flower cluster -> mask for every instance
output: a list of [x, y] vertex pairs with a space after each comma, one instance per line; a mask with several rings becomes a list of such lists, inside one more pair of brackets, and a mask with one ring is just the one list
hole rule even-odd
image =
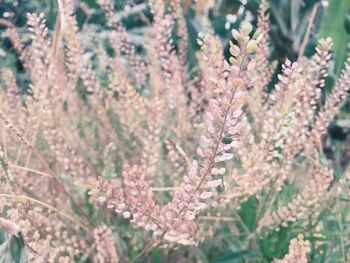
[[308, 261], [308, 255], [311, 251], [311, 245], [309, 241], [303, 239], [305, 238], [301, 235], [296, 238], [291, 240], [289, 247], [289, 251], [288, 253], [283, 259], [279, 260], [275, 260], [272, 262], [277, 263], [295, 263], [293, 262], [307, 263]]
[[[234, 234], [246, 231], [249, 237], [295, 225], [304, 226], [311, 219], [315, 222], [328, 201], [337, 196], [334, 185], [339, 186], [339, 194], [349, 182], [349, 177], [338, 182], [330, 162], [325, 162], [320, 146], [329, 125], [345, 102], [350, 85], [350, 55], [329, 96], [322, 96], [331, 61], [332, 39], [319, 39], [314, 55], [293, 61], [286, 59], [279, 70], [275, 61], [270, 61], [269, 34], [269, 7], [267, 1], [261, 1], [256, 29], [246, 18], [241, 21], [239, 28], [232, 30], [228, 47], [229, 59], [224, 56], [224, 44], [208, 24], [203, 25], [197, 39], [198, 49], [195, 65], [189, 70], [189, 43], [187, 23], [181, 1], [150, 0], [150, 17], [138, 12], [147, 29], [136, 37], [128, 32], [111, 0], [98, 0], [106, 18], [107, 30], [102, 33], [87, 21], [80, 30], [76, 17], [74, 0], [58, 0], [59, 10], [54, 31], [49, 30], [43, 14], [27, 14], [29, 43], [25, 43], [14, 27], [6, 31], [27, 74], [28, 92], [19, 86], [15, 72], [9, 69], [1, 69], [0, 115], [2, 139], [0, 157], [0, 230], [15, 236], [20, 232], [31, 252], [31, 259], [40, 262], [71, 262], [78, 259], [83, 262], [91, 258], [97, 262], [117, 262], [134, 253], [128, 244], [138, 247], [149, 241], [140, 254], [147, 253], [155, 246], [170, 249], [184, 245], [198, 246], [209, 234], [215, 234], [215, 226], [210, 226], [206, 220], [231, 222]], [[300, 236], [291, 240], [288, 254], [280, 262], [306, 262], [312, 246]], [[255, 225], [246, 227], [239, 213], [248, 202], [256, 202]], [[133, 226], [145, 230], [136, 232]], [[293, 185], [294, 192], [287, 191]]]

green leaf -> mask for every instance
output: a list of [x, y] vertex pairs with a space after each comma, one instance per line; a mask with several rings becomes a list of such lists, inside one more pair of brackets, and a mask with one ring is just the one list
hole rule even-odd
[[241, 208], [238, 213], [242, 220], [245, 226], [247, 227], [249, 231], [253, 231], [255, 229], [256, 223], [257, 217], [256, 219], [256, 214], [258, 206], [258, 200], [254, 197], [250, 197], [248, 200], [241, 205]]
[[240, 251], [234, 252], [227, 254], [221, 258], [212, 262], [213, 263], [221, 263], [238, 262], [244, 262], [243, 260], [248, 257], [254, 257], [258, 256], [257, 252], [253, 250], [242, 250]]
[[343, 64], [346, 59], [348, 51], [347, 45], [350, 41], [350, 35], [346, 29], [347, 17], [350, 10], [350, 1], [346, 0], [329, 0], [329, 6], [325, 8], [325, 13], [322, 20], [320, 29], [319, 33], [319, 37], [331, 37], [334, 42], [333, 50], [335, 54], [335, 72], [338, 76], [341, 71]]
[[161, 252], [159, 249], [154, 249], [153, 251], [152, 249], [151, 258], [151, 262], [157, 263], [161, 263], [164, 262]]
[[350, 34], [350, 12], [349, 12], [346, 17], [345, 26], [347, 33]]
[[288, 252], [289, 244], [290, 240], [296, 235], [291, 233], [291, 228], [289, 225], [286, 229], [286, 227], [281, 227], [279, 231], [273, 231], [269, 233], [265, 233], [267, 234], [262, 238], [257, 241], [262, 253], [267, 260], [272, 260], [275, 258], [281, 258]]
[[25, 263], [29, 262], [28, 256], [28, 252], [25, 245], [23, 238], [20, 236], [19, 237], [13, 236], [6, 237], [2, 232], [1, 235], [1, 240], [4, 241], [0, 246], [0, 262], [17, 263]]

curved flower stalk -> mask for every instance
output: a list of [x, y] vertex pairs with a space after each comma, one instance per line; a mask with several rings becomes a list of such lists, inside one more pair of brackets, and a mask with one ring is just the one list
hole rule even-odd
[[[59, 94], [55, 81], [58, 77], [54, 62], [48, 59], [52, 47], [43, 15], [29, 14], [28, 17], [28, 24], [32, 32], [33, 32], [32, 37], [33, 44], [32, 49], [32, 55], [36, 60], [35, 67], [36, 69], [32, 71], [33, 89], [35, 100], [32, 106], [34, 111], [39, 111], [41, 115], [41, 119], [37, 120], [36, 124], [43, 129], [43, 133], [49, 142], [51, 150], [55, 153], [56, 157], [66, 171], [73, 175], [82, 174], [91, 175], [92, 173], [84, 162], [84, 161], [71, 146], [67, 143], [64, 135], [56, 127], [59, 122], [55, 116], [59, 115], [61, 110], [59, 107], [55, 106], [57, 102], [61, 102], [61, 98], [54, 98], [54, 95]], [[74, 24], [73, 21], [75, 18], [72, 13], [71, 6], [67, 3], [66, 9], [71, 12], [65, 23], [69, 24]], [[54, 67], [52, 71], [48, 70], [52, 66]], [[68, 63], [76, 63], [72, 61]]]
[[92, 190], [91, 195], [96, 197], [101, 203], [105, 203], [108, 208], [122, 214], [124, 218], [130, 218], [131, 222], [146, 229], [155, 231], [163, 226], [159, 222], [159, 215], [160, 207], [156, 205], [154, 196], [149, 184], [144, 178], [142, 170], [136, 166], [131, 167], [124, 164], [122, 178], [123, 176], [122, 188], [117, 185], [110, 185], [104, 181], [100, 181], [98, 187]]
[[[275, 150], [273, 155], [278, 161], [271, 172], [273, 175], [271, 177], [274, 182], [274, 187], [280, 191], [284, 183], [287, 178], [294, 159], [297, 154], [308, 154], [305, 150], [305, 145], [307, 145], [310, 128], [316, 114], [317, 104], [320, 98], [321, 89], [324, 84], [324, 79], [327, 75], [327, 69], [331, 55], [330, 51], [332, 44], [331, 39], [321, 39], [316, 50], [316, 54], [308, 61], [306, 61], [299, 65], [299, 72], [296, 79], [297, 85], [285, 89], [285, 92], [280, 95], [284, 98], [279, 100], [276, 105], [271, 107], [277, 109], [273, 116], [277, 116], [277, 111], [285, 112], [284, 117], [282, 114], [278, 136], [278, 140], [275, 141]], [[283, 108], [280, 107], [281, 103], [285, 104]], [[276, 91], [272, 96], [278, 95]], [[284, 81], [282, 77], [281, 82]]]
[[82, 61], [84, 49], [81, 47], [84, 47], [81, 34], [80, 35], [78, 24], [76, 20], [75, 13], [75, 2], [72, 0], [58, 0], [59, 11], [61, 26], [62, 36], [65, 42], [66, 52], [65, 54], [67, 61], [66, 65], [68, 73], [68, 78], [71, 88], [74, 88], [76, 84], [81, 73], [82, 65]]
[[137, 52], [135, 47], [132, 43], [129, 38], [126, 30], [120, 21], [117, 17], [117, 12], [114, 7], [114, 2], [110, 0], [98, 0], [98, 4], [102, 7], [106, 14], [108, 24], [113, 30], [112, 38], [110, 40], [112, 44], [117, 57], [122, 56], [122, 55], [126, 57], [126, 61], [133, 71], [135, 76], [133, 80], [137, 82], [142, 84], [146, 81], [148, 73], [148, 68], [146, 64]]
[[0, 119], [6, 127], [8, 129], [13, 132], [13, 133], [26, 147], [31, 148], [32, 148], [31, 144], [28, 140], [28, 139], [24, 137], [24, 136], [19, 129], [15, 126], [14, 125], [4, 113], [0, 111]]
[[216, 86], [212, 79], [217, 79], [219, 78], [218, 74], [221, 74], [225, 69], [225, 61], [223, 53], [223, 47], [219, 38], [212, 33], [199, 33], [199, 37], [197, 41], [201, 47], [201, 51], [198, 56], [199, 64], [202, 76], [202, 81], [200, 91], [197, 93], [192, 94], [194, 101], [201, 107], [206, 110], [205, 106], [213, 95], [213, 92]]
[[105, 225], [99, 227], [94, 230], [94, 234], [97, 251], [97, 261], [101, 263], [108, 262], [115, 262], [115, 263], [119, 262], [119, 258], [116, 250], [112, 235], [112, 232], [110, 228], [109, 228]]
[[304, 240], [304, 236], [300, 235], [298, 237], [291, 240], [290, 242], [288, 254], [282, 259], [277, 259], [272, 262], [275, 263], [296, 263], [294, 262], [307, 263], [308, 261], [308, 255], [310, 254], [311, 250], [311, 245], [309, 241], [308, 240]]
[[[101, 128], [110, 131], [107, 135], [105, 140], [112, 141], [116, 143], [122, 144], [122, 143], [116, 133], [111, 120], [108, 113], [109, 108], [109, 104], [111, 104], [112, 98], [108, 96], [107, 91], [103, 89], [98, 79], [99, 76], [97, 75], [96, 70], [92, 67], [92, 63], [90, 59], [85, 59], [83, 63], [81, 78], [88, 92], [90, 93], [88, 98], [91, 108], [91, 113], [95, 114], [100, 124]], [[126, 156], [122, 156], [123, 158]], [[100, 143], [104, 144], [103, 142]]]
[[303, 189], [302, 193], [298, 194], [293, 200], [286, 205], [278, 209], [277, 211], [270, 214], [268, 213], [260, 220], [259, 224], [259, 228], [266, 227], [277, 228], [281, 225], [287, 227], [288, 223], [306, 219], [310, 215], [316, 216], [320, 209], [321, 204], [322, 205], [323, 201], [327, 199], [328, 195], [328, 191], [334, 176], [333, 171], [325, 167], [316, 167], [314, 173], [313, 171], [312, 177], [307, 186]]
[[[144, 137], [144, 130], [139, 128], [144, 125], [143, 120], [145, 117], [146, 105], [147, 103], [144, 97], [141, 96], [135, 87], [135, 83], [139, 81], [144, 82], [147, 75], [146, 70], [141, 68], [145, 67], [145, 66], [137, 54], [135, 48], [129, 40], [125, 29], [120, 22], [116, 20], [114, 4], [111, 0], [102, 0], [98, 2], [106, 13], [109, 26], [113, 28], [110, 41], [115, 53], [113, 58], [111, 58], [108, 65], [110, 69], [108, 76], [109, 80], [106, 102], [107, 109], [111, 109], [118, 114], [119, 119], [126, 133], [129, 133], [134, 136], [139, 140]], [[133, 74], [128, 73], [129, 70], [123, 56], [126, 56], [128, 62], [135, 64], [133, 69], [137, 78], [135, 79], [132, 78]], [[117, 97], [118, 102], [115, 102], [115, 97]], [[129, 114], [124, 114], [125, 112], [129, 112]]]
[[216, 85], [211, 79], [219, 79], [218, 74], [221, 74], [225, 69], [225, 60], [223, 52], [223, 46], [219, 38], [210, 30], [206, 33], [200, 32], [197, 41], [201, 48], [201, 52], [197, 55], [198, 63], [198, 76], [194, 78], [188, 87], [188, 91], [192, 100], [189, 101], [188, 113], [191, 129], [197, 133], [201, 132], [203, 128], [204, 113], [208, 111], [209, 105], [209, 101], [213, 96], [213, 92]]
[[50, 67], [50, 63], [49, 59], [50, 53], [49, 49], [51, 45], [51, 42], [46, 25], [46, 21], [42, 12], [40, 15], [34, 14], [28, 14], [27, 17], [28, 21], [29, 31], [33, 33], [31, 36], [32, 42], [30, 53], [31, 59], [33, 62], [33, 68], [31, 71], [31, 76], [33, 83], [32, 88], [35, 93], [36, 99], [39, 101], [45, 100], [48, 94], [49, 89], [48, 84], [49, 83], [48, 78], [47, 69]]
[[[242, 106], [244, 102], [244, 94], [242, 90], [244, 85], [244, 81], [241, 77], [241, 71], [245, 70], [249, 65], [250, 61], [247, 56], [255, 52], [250, 47], [255, 40], [248, 37], [253, 27], [248, 23], [243, 23], [239, 31], [233, 32], [233, 35], [240, 45], [238, 46], [231, 44], [231, 66], [227, 65], [227, 71], [216, 74], [219, 77], [210, 79], [215, 83], [214, 97], [209, 102], [210, 107], [207, 113], [205, 122], [207, 131], [201, 138], [202, 145], [206, 145], [206, 149], [202, 147], [198, 150], [203, 159], [200, 165], [195, 161], [191, 165], [188, 175], [184, 176], [184, 180], [180, 185], [180, 190], [175, 191], [173, 199], [169, 204], [162, 208], [161, 212], [164, 216], [168, 214], [167, 222], [175, 222], [169, 225], [170, 230], [163, 236], [169, 239], [176, 239], [177, 235], [183, 237], [183, 233], [175, 228], [180, 225], [194, 224], [197, 213], [207, 208], [206, 201], [217, 196], [217, 187], [222, 186], [225, 169], [221, 164], [232, 159], [234, 155], [229, 151], [236, 146], [239, 120], [242, 114]], [[223, 143], [224, 138], [232, 141], [228, 145]], [[174, 220], [170, 216], [175, 216]]]
[[[147, 164], [150, 160], [149, 156], [154, 160], [153, 163], [149, 163], [149, 168], [154, 167], [155, 161], [158, 157], [161, 149], [161, 145], [159, 139], [162, 128], [162, 123], [166, 120], [171, 129], [179, 140], [182, 142], [189, 137], [190, 130], [190, 126], [187, 103], [188, 99], [186, 90], [183, 69], [178, 55], [176, 54], [171, 35], [174, 28], [174, 17], [170, 14], [166, 14], [157, 8], [153, 17], [152, 29], [149, 35], [150, 40], [147, 46], [147, 56], [149, 59], [149, 68], [151, 73], [150, 84], [150, 88], [149, 93], [151, 98], [148, 101], [147, 108], [148, 114], [150, 118], [147, 117], [147, 127], [146, 140], [143, 140], [144, 148], [143, 155], [147, 157], [148, 161], [143, 160], [143, 165], [147, 167]], [[175, 115], [174, 118], [167, 118], [169, 113]], [[162, 5], [155, 2], [154, 5]], [[150, 41], [155, 38], [158, 41]], [[151, 139], [147, 143], [147, 137]]]
[[[31, 71], [31, 76], [32, 82], [31, 89], [33, 90], [34, 98], [33, 104], [28, 104], [29, 110], [34, 117], [32, 121], [34, 124], [34, 135], [41, 126], [47, 127], [52, 125], [53, 106], [50, 103], [50, 96], [53, 90], [54, 76], [50, 75], [47, 69], [51, 68], [51, 62], [49, 58], [50, 57], [51, 39], [48, 33], [48, 29], [46, 26], [43, 12], [39, 15], [35, 14], [27, 14], [29, 30], [32, 34], [31, 35], [32, 43], [30, 53], [32, 58], [34, 67]], [[41, 118], [37, 117], [41, 115]]]
[[[147, 117], [145, 117], [145, 136], [141, 139], [143, 146], [141, 163], [145, 173], [153, 181], [159, 182], [159, 179], [155, 179], [157, 165], [161, 150], [161, 144], [162, 138], [161, 133], [163, 128], [162, 123], [166, 120], [168, 110], [174, 109], [176, 104], [183, 99], [182, 88], [182, 84], [177, 57], [173, 49], [171, 41], [171, 35], [174, 24], [173, 17], [169, 14], [163, 14], [163, 10], [153, 10], [151, 5], [152, 12], [155, 11], [153, 18], [152, 29], [147, 37], [157, 41], [150, 41], [147, 45], [147, 56], [149, 60], [148, 66], [151, 73], [149, 82], [150, 86], [149, 93], [150, 97], [146, 105]], [[169, 126], [173, 126], [173, 121], [169, 119]], [[178, 114], [175, 118], [178, 119]]]
[[[108, 74], [109, 81], [108, 85], [109, 89], [107, 92], [107, 108], [109, 107], [118, 114], [118, 118], [126, 134], [134, 135], [139, 141], [144, 135], [144, 131], [142, 128], [145, 117], [147, 100], [142, 96], [139, 93], [135, 88], [132, 81], [127, 74], [126, 70], [121, 61], [121, 57], [117, 55], [111, 60], [110, 67], [111, 70], [109, 76]], [[117, 102], [114, 98], [117, 97]], [[126, 111], [129, 114], [125, 114]]]
[[158, 41], [149, 41], [147, 48], [148, 56], [150, 59], [149, 67], [153, 74], [149, 84], [151, 84], [150, 95], [165, 99], [165, 107], [173, 111], [176, 109], [177, 125], [184, 121], [187, 122], [185, 118], [186, 102], [187, 101], [184, 87], [182, 77], [181, 67], [179, 59], [175, 52], [171, 36], [174, 26], [174, 20], [172, 14], [165, 14], [161, 16], [157, 11], [154, 15], [153, 27], [149, 35], [150, 39], [154, 38]]
[[29, 65], [31, 65], [30, 56], [29, 58], [28, 50], [27, 50], [22, 42], [16, 29], [12, 27], [6, 29], [5, 36], [9, 38], [15, 50], [19, 56], [20, 61], [21, 61], [26, 69], [30, 71], [30, 69]]
[[339, 112], [340, 108], [345, 101], [347, 97], [347, 93], [350, 88], [350, 56], [346, 60], [345, 66], [330, 95], [326, 98], [326, 102], [324, 106], [318, 113], [314, 123], [311, 129], [309, 140], [312, 144], [309, 146], [314, 146], [319, 145], [320, 140], [322, 136], [326, 133], [326, 129], [337, 113]]
[[187, 65], [188, 39], [188, 33], [185, 15], [184, 16], [184, 11], [182, 5], [182, 1], [176, 0], [177, 1], [172, 1], [170, 4], [172, 8], [172, 10], [174, 14], [174, 18], [177, 23], [177, 34], [179, 38], [178, 42], [178, 53], [179, 61], [182, 67], [182, 71], [181, 69], [183, 79], [187, 75], [187, 71], [185, 70]]
[[[179, 218], [176, 210], [170, 204], [163, 207], [158, 206], [155, 202], [155, 198], [148, 182], [145, 180], [140, 168], [136, 166], [130, 167], [126, 165], [123, 170], [123, 182], [121, 187], [116, 184], [111, 185], [101, 180], [96, 187], [91, 190], [91, 195], [101, 203], [106, 205], [110, 209], [112, 209], [116, 212], [122, 214], [123, 217], [129, 219], [134, 224], [147, 230], [153, 230], [153, 235], [156, 239], [163, 238], [168, 241], [187, 245], [196, 243], [199, 238], [198, 226], [193, 217], [188, 221], [184, 221]], [[187, 200], [193, 202], [192, 196], [188, 195]], [[189, 175], [193, 177], [196, 171], [192, 170]], [[175, 194], [174, 199], [184, 197]]]
[[159, 158], [161, 151], [161, 141], [162, 123], [164, 119], [164, 108], [165, 106], [162, 100], [157, 96], [149, 100], [147, 104], [147, 113], [146, 122], [147, 126], [145, 130], [145, 134], [144, 138], [141, 138], [142, 146], [141, 167], [144, 172], [143, 174], [147, 177], [154, 182], [154, 180], [159, 181], [157, 177], [157, 166]]
[[[259, 135], [260, 141], [256, 146], [252, 139], [244, 143], [246, 147], [240, 147], [239, 153], [242, 161], [242, 167], [245, 171], [242, 177], [236, 177], [237, 182], [242, 187], [237, 187], [235, 192], [242, 193], [242, 196], [248, 196], [253, 193], [257, 193], [268, 186], [270, 182], [274, 182], [275, 189], [280, 190], [286, 179], [295, 155], [301, 151], [306, 143], [310, 125], [315, 114], [316, 107], [315, 104], [318, 101], [320, 92], [319, 89], [323, 84], [323, 79], [326, 75], [326, 71], [330, 55], [330, 49], [332, 44], [329, 39], [321, 39], [318, 46], [316, 55], [311, 59], [310, 64], [314, 65], [310, 71], [303, 69], [305, 66], [299, 63], [292, 63], [288, 61], [284, 64], [282, 74], [278, 76], [279, 82], [276, 86], [275, 90], [271, 95], [271, 105], [263, 111], [266, 117], [262, 124], [262, 129]], [[247, 132], [247, 124], [242, 126], [245, 132]]]
[[289, 130], [289, 134], [285, 143], [285, 148], [286, 154], [293, 156], [302, 151], [308, 140], [310, 133], [310, 128], [315, 118], [320, 99], [321, 89], [324, 85], [324, 80], [327, 75], [328, 68], [331, 56], [332, 40], [328, 38], [326, 39], [320, 39], [317, 46], [315, 55], [309, 61], [305, 61], [303, 65], [302, 82], [298, 84], [300, 87], [296, 96], [296, 102], [293, 109], [295, 113], [295, 118]]
[[248, 99], [249, 109], [254, 117], [254, 127], [259, 131], [261, 130], [262, 122], [264, 118], [264, 114], [266, 105], [268, 98], [267, 85], [271, 82], [272, 76], [276, 69], [277, 63], [270, 63], [269, 60], [270, 53], [269, 40], [269, 36], [270, 28], [269, 21], [270, 17], [269, 12], [269, 5], [267, 1], [263, 0], [259, 5], [258, 16], [257, 30], [260, 34], [259, 44], [257, 42], [256, 57], [254, 65], [252, 70], [245, 73], [247, 76], [248, 82], [247, 86], [249, 94]]
[[[273, 174], [271, 177], [275, 187], [278, 191], [281, 190], [284, 183], [287, 178], [294, 159], [298, 154], [308, 154], [306, 147], [310, 133], [310, 128], [315, 117], [317, 109], [317, 104], [320, 98], [321, 90], [324, 84], [324, 79], [327, 75], [327, 69], [331, 55], [330, 50], [333, 42], [329, 39], [321, 39], [316, 49], [316, 53], [309, 61], [305, 61], [299, 65], [299, 71], [297, 79], [297, 85], [285, 89], [284, 94], [280, 93], [280, 98], [275, 106], [271, 106], [278, 111], [285, 112], [285, 116], [281, 116], [282, 121], [278, 132], [279, 138], [274, 146], [275, 150], [273, 155], [278, 161], [271, 172]], [[284, 102], [284, 109], [277, 105], [282, 105], [280, 101]], [[279, 94], [277, 90], [272, 96], [272, 98]], [[281, 78], [281, 82], [286, 81]], [[278, 116], [275, 112], [273, 116]]]
[[[207, 208], [206, 201], [217, 196], [217, 188], [222, 185], [225, 169], [221, 164], [232, 159], [234, 155], [229, 151], [237, 145], [237, 137], [239, 129], [238, 123], [242, 113], [242, 108], [244, 101], [243, 91], [244, 81], [239, 74], [249, 66], [250, 60], [247, 55], [254, 53], [254, 43], [257, 35], [251, 40], [249, 36], [253, 27], [248, 23], [244, 23], [239, 31], [233, 33], [234, 37], [240, 42], [238, 46], [232, 44], [231, 66], [227, 64], [226, 71], [217, 74], [217, 79], [211, 78], [215, 85], [214, 96], [209, 103], [211, 108], [206, 115], [206, 135], [201, 138], [202, 144], [207, 146], [198, 150], [203, 159], [199, 165], [197, 161], [193, 161], [188, 173], [184, 178], [179, 190], [175, 191], [172, 201], [161, 208], [155, 204], [154, 199], [147, 182], [143, 180], [141, 171], [134, 167], [130, 170], [127, 166], [123, 178], [124, 190], [112, 190], [112, 199], [106, 205], [112, 207], [118, 206], [118, 212], [127, 217], [132, 216], [132, 222], [147, 229], [152, 229], [155, 237], [159, 236], [168, 241], [184, 244], [197, 244], [201, 237], [196, 220], [198, 213]], [[228, 145], [223, 143], [224, 139], [232, 141]], [[119, 201], [113, 201], [113, 196], [119, 197]], [[148, 208], [149, 214], [145, 213]]]
[[276, 86], [275, 94], [273, 95], [276, 99], [276, 103], [272, 105], [264, 112], [265, 118], [262, 124], [262, 129], [257, 141], [254, 137], [247, 119], [243, 118], [241, 124], [241, 133], [245, 135], [239, 146], [237, 153], [240, 158], [241, 163], [241, 170], [233, 169], [231, 177], [234, 183], [229, 187], [225, 187], [226, 189], [223, 200], [226, 204], [232, 199], [239, 203], [248, 197], [259, 193], [264, 189], [268, 188], [270, 183], [275, 180], [277, 176], [274, 172], [278, 166], [278, 160], [281, 154], [279, 149], [287, 135], [290, 122], [293, 120], [293, 112], [289, 111], [293, 101], [293, 93], [298, 86], [294, 83], [300, 75], [300, 66], [296, 63], [292, 63], [288, 60], [283, 66], [282, 74], [279, 77], [280, 81]]

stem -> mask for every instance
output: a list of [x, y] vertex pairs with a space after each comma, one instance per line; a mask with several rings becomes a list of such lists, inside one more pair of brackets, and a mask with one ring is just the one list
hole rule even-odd
[[313, 22], [317, 13], [318, 8], [318, 4], [314, 4], [309, 20], [309, 21], [306, 32], [304, 36], [302, 44], [300, 48], [300, 51], [298, 57], [298, 61], [300, 61], [300, 60], [304, 54], [306, 46], [308, 42], [310, 37], [311, 31], [313, 24]]
[[90, 219], [83, 209], [78, 205], [72, 196], [65, 187], [60, 181], [56, 174], [54, 172], [50, 167], [49, 165], [37, 150], [21, 133], [10, 121], [6, 115], [1, 111], [0, 112], [0, 118], [4, 123], [5, 125], [9, 126], [8, 128], [19, 138], [21, 142], [25, 144], [37, 157], [44, 165], [48, 171], [52, 172], [51, 176], [56, 182], [60, 187], [64, 194], [69, 198], [72, 203], [87, 220], [91, 226], [93, 224], [92, 223]]
[[72, 196], [61, 182], [57, 176], [52, 170], [49, 165], [45, 160], [35, 148], [32, 148], [32, 149], [34, 153], [49, 171], [53, 173], [51, 174], [49, 174], [52, 178], [58, 185], [66, 196], [69, 198], [72, 203], [87, 220], [91, 226], [92, 225], [93, 225], [89, 217], [85, 212], [77, 203]]
[[154, 245], [160, 241], [156, 241], [154, 240], [150, 242], [149, 241], [148, 246], [147, 244], [145, 248], [144, 246], [144, 249], [130, 262], [132, 263], [136, 262], [139, 259], [153, 247], [153, 245]]
[[175, 191], [181, 189], [178, 187], [155, 187], [150, 189], [154, 192], [162, 192]]
[[337, 203], [338, 217], [339, 226], [339, 230], [338, 234], [340, 235], [340, 246], [341, 252], [344, 262], [347, 262], [347, 256], [345, 252], [344, 239], [344, 238], [341, 234], [341, 232], [343, 228], [342, 220], [340, 210], [340, 206], [339, 199], [337, 199]]
[[198, 218], [199, 220], [212, 221], [216, 221], [231, 222], [235, 222], [239, 220], [231, 217], [225, 217], [209, 216], [199, 216]]
[[30, 172], [40, 175], [51, 177], [51, 175], [47, 173], [33, 169], [21, 166], [9, 164], [9, 167], [12, 168], [22, 170], [29, 172]]

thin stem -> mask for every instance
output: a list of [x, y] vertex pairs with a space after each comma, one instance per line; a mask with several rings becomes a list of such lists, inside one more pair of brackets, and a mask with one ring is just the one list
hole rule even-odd
[[154, 187], [150, 189], [154, 192], [162, 192], [175, 191], [181, 189], [178, 187]]
[[56, 182], [60, 187], [64, 194], [70, 199], [72, 203], [87, 220], [91, 226], [93, 224], [92, 223], [89, 217], [85, 212], [77, 203], [72, 196], [65, 187], [60, 181], [56, 174], [54, 172], [50, 167], [50, 166], [37, 150], [21, 133], [10, 121], [8, 117], [1, 111], [0, 112], [0, 118], [4, 123], [5, 125], [9, 126], [8, 128], [19, 138], [21, 142], [25, 144], [37, 157], [44, 165], [48, 171], [52, 172], [51, 176]]
[[46, 167], [52, 174], [49, 175], [55, 180], [55, 181], [59, 186], [65, 195], [69, 198], [72, 203], [87, 220], [91, 226], [93, 225], [89, 217], [85, 212], [77, 203], [72, 196], [61, 182], [57, 176], [52, 170], [49, 165], [45, 160], [35, 148], [32, 148], [33, 152]]
[[149, 241], [148, 246], [147, 244], [145, 248], [144, 246], [144, 249], [130, 262], [132, 263], [136, 262], [139, 259], [146, 253], [155, 245], [160, 241], [156, 241], [154, 240], [150, 242]]
[[2, 18], [0, 18], [0, 25], [3, 26], [10, 28], [14, 28], [15, 26], [14, 24], [7, 20]]
[[236, 222], [239, 220], [231, 217], [225, 217], [209, 216], [199, 216], [198, 218], [199, 220], [208, 221], [215, 221], [232, 222]]
[[318, 4], [315, 4], [313, 7], [309, 20], [309, 21], [306, 32], [303, 39], [302, 45], [301, 45], [298, 57], [298, 61], [301, 59], [304, 54], [306, 46], [310, 38], [311, 31], [313, 24], [313, 22], [316, 16], [318, 8]]
[[53, 176], [49, 174], [44, 172], [33, 169], [26, 167], [10, 164], [9, 163], [9, 167], [12, 168], [22, 170], [29, 172], [35, 173], [35, 174], [51, 177]]
[[339, 199], [337, 199], [337, 203], [338, 217], [339, 226], [339, 230], [338, 234], [340, 235], [340, 247], [342, 256], [344, 260], [344, 262], [347, 262], [347, 256], [345, 252], [344, 239], [344, 238], [341, 234], [341, 232], [343, 228], [342, 220], [340, 210], [340, 204]]

